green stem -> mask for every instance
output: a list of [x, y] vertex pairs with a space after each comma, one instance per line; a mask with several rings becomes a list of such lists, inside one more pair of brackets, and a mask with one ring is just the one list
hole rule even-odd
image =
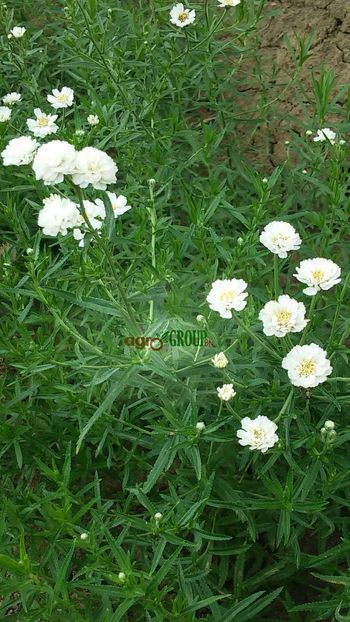
[[275, 300], [277, 301], [279, 293], [279, 263], [278, 259], [279, 259], [277, 254], [274, 254], [274, 290]]
[[[150, 218], [151, 222], [151, 250], [153, 274], [156, 270], [156, 236], [157, 216], [155, 207], [154, 192], [154, 179], [149, 180], [149, 184], [150, 200], [151, 205], [149, 209]], [[149, 315], [150, 323], [152, 323], [154, 318], [154, 302], [153, 298], [150, 302], [150, 308]], [[152, 282], [154, 277], [152, 276]]]
[[309, 321], [304, 330], [302, 334], [300, 342], [300, 346], [304, 344], [309, 330], [309, 328], [312, 322], [312, 318], [315, 310], [317, 300], [317, 294], [312, 297], [311, 303], [309, 308], [308, 317]]
[[279, 360], [281, 360], [281, 356], [278, 354], [259, 337], [247, 326], [240, 320], [237, 314], [233, 311], [232, 312], [233, 316], [240, 327], [255, 341], [260, 344], [262, 348], [270, 354], [270, 355]]
[[124, 305], [127, 314], [137, 334], [140, 333], [140, 329], [134, 310], [129, 301], [122, 285], [121, 284], [120, 274], [117, 270], [115, 264], [115, 259], [112, 255], [108, 246], [92, 226], [85, 211], [83, 194], [80, 188], [76, 186], [73, 186], [77, 194], [82, 215], [91, 233], [99, 245], [102, 249], [111, 269], [115, 282], [117, 288]]
[[331, 332], [328, 343], [327, 348], [331, 347], [336, 329], [339, 316], [341, 305], [345, 296], [346, 291], [348, 284], [350, 276], [350, 270], [347, 275], [342, 289], [336, 309], [332, 325]]
[[289, 409], [292, 400], [293, 394], [293, 388], [291, 388], [289, 393], [276, 419], [274, 419], [274, 423], [277, 423], [281, 418]]
[[134, 118], [136, 118], [138, 122], [148, 135], [154, 140], [154, 134], [137, 115], [135, 112], [135, 107], [130, 103], [129, 99], [125, 93], [125, 89], [121, 85], [119, 77], [115, 76], [114, 72], [107, 61], [104, 53], [101, 49], [94, 36], [88, 19], [85, 11], [80, 1], [81, 0], [75, 0], [82, 14], [90, 40], [97, 52], [100, 58], [103, 65], [111, 79], [113, 83], [116, 87], [128, 110]]
[[57, 312], [50, 304], [46, 298], [43, 291], [40, 286], [38, 282], [33, 280], [34, 287], [38, 294], [39, 299], [45, 304], [57, 322], [62, 328], [79, 342], [83, 344], [90, 350], [96, 354], [100, 356], [104, 356], [103, 351], [91, 344], [83, 337], [73, 328], [65, 321], [62, 318]]
[[[208, 465], [211, 459], [212, 453], [213, 451], [214, 441], [211, 441], [210, 445], [209, 452], [206, 464]], [[218, 413], [216, 417], [215, 422], [216, 423], [220, 417], [222, 411], [223, 405], [223, 403], [221, 399], [220, 402]]]

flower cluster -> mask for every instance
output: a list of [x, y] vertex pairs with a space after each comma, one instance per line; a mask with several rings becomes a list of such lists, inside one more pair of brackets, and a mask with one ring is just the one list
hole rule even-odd
[[[89, 200], [83, 200], [82, 204], [83, 210], [79, 204], [75, 203], [71, 200], [52, 193], [48, 198], [44, 199], [43, 206], [38, 215], [38, 225], [43, 229], [43, 233], [49, 236], [66, 235], [70, 229], [73, 233], [74, 239], [78, 241], [80, 247], [84, 247], [84, 240], [86, 233], [92, 230], [99, 231], [106, 216], [106, 209], [102, 200], [96, 199], [94, 202]], [[132, 207], [127, 205], [127, 198], [121, 195], [117, 196], [113, 193], [107, 193], [114, 213], [115, 218], [116, 218]]]
[[[70, 184], [86, 189], [89, 185], [96, 190], [106, 190], [109, 185], [115, 183], [118, 167], [112, 158], [103, 151], [91, 146], [78, 150], [69, 142], [62, 140], [53, 140], [40, 145], [36, 138], [42, 139], [58, 131], [57, 114], [47, 114], [39, 108], [34, 108], [34, 118], [27, 119], [26, 125], [35, 138], [23, 136], [11, 139], [1, 153], [4, 166], [18, 166], [31, 165], [35, 178], [46, 186], [61, 184], [68, 176]], [[82, 200], [79, 204], [67, 197], [56, 194], [52, 194], [44, 200], [38, 216], [38, 224], [47, 236], [66, 236], [69, 230], [82, 247], [87, 232], [100, 230], [106, 217], [106, 205], [99, 197], [95, 201]], [[55, 89], [46, 98], [54, 109], [66, 108], [72, 105], [74, 100], [74, 90], [65, 86], [61, 90]], [[126, 197], [107, 191], [107, 201], [116, 219], [130, 209]], [[11, 106], [21, 100], [21, 94], [14, 92], [4, 96], [2, 100]], [[11, 115], [11, 108], [7, 106], [0, 106], [0, 121], [8, 120]], [[92, 125], [98, 124], [98, 117], [91, 114], [87, 121]]]
[[[37, 150], [38, 144], [28, 137], [22, 137], [11, 140], [1, 155], [5, 166], [29, 164], [33, 159], [32, 167], [37, 180], [42, 180], [45, 185], [51, 185], [61, 183], [66, 175], [71, 176], [73, 183], [81, 188], [85, 188], [90, 184], [96, 189], [106, 190], [108, 184], [116, 183], [117, 166], [109, 155], [95, 147], [86, 147], [80, 151], [76, 151], [74, 146], [65, 141], [55, 140], [42, 145]], [[32, 156], [28, 159], [28, 150]], [[49, 123], [55, 118], [54, 114]], [[11, 158], [7, 157], [10, 152]], [[35, 124], [35, 120], [30, 120]]]
[[[294, 386], [310, 389], [326, 381], [328, 376], [332, 373], [332, 367], [325, 351], [317, 344], [311, 343], [307, 345], [295, 345], [282, 360], [282, 368], [286, 370], [290, 381]], [[286, 295], [280, 295], [277, 300], [269, 300], [259, 312], [259, 318], [262, 322], [264, 335], [282, 338], [291, 333], [298, 333], [305, 330], [310, 320], [305, 318], [306, 312], [304, 304]], [[327, 290], [340, 282], [341, 268], [329, 259], [316, 257], [301, 262], [294, 275], [300, 281], [308, 286], [302, 292], [309, 296], [314, 296], [319, 290]], [[231, 319], [233, 310], [242, 311], [247, 303], [246, 282], [241, 279], [215, 280], [207, 297], [207, 301], [211, 309], [219, 313], [222, 318]], [[252, 449], [258, 449], [264, 453], [278, 441], [276, 433], [277, 425], [264, 416], [260, 416], [253, 420], [247, 417], [242, 420], [242, 428], [237, 434], [241, 445], [247, 445]], [[260, 242], [274, 254], [284, 259], [289, 252], [300, 248], [302, 240], [292, 225], [283, 221], [273, 221], [266, 226], [260, 236]], [[230, 401], [236, 394], [231, 383], [217, 388], [218, 397], [224, 401]], [[215, 367], [224, 368], [228, 362], [224, 353], [219, 353], [211, 360]]]

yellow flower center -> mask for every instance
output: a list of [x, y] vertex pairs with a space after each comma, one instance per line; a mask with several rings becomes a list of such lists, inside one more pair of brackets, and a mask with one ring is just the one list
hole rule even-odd
[[185, 10], [184, 12], [180, 13], [178, 17], [179, 21], [183, 23], [184, 22], [188, 19], [188, 14]]
[[305, 359], [300, 363], [299, 370], [299, 374], [304, 377], [308, 377], [314, 373], [316, 368], [316, 365], [313, 359]]
[[276, 315], [277, 321], [280, 326], [282, 326], [286, 327], [288, 324], [292, 315], [292, 313], [286, 310], [281, 310], [276, 313]]
[[66, 94], [61, 94], [57, 96], [57, 100], [61, 103], [66, 103], [68, 98]]
[[322, 270], [318, 269], [317, 269], [312, 272], [312, 275], [315, 281], [318, 282], [322, 281], [324, 277], [324, 273]]
[[228, 290], [230, 291], [223, 292], [219, 297], [220, 301], [227, 304], [231, 304], [233, 301], [236, 295], [234, 291], [232, 290]]
[[255, 439], [259, 441], [262, 440], [263, 436], [263, 432], [259, 429], [254, 429], [253, 431], [253, 435]]
[[37, 118], [37, 123], [39, 127], [46, 127], [48, 124], [48, 120], [46, 116], [41, 116]]
[[288, 240], [289, 238], [289, 236], [281, 233], [274, 235], [271, 239], [273, 243], [282, 242], [284, 242]]

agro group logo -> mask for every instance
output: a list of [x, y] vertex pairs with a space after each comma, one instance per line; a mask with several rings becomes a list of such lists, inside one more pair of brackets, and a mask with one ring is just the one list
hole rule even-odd
[[206, 347], [213, 345], [209, 338], [208, 338], [206, 330], [200, 330], [195, 329], [191, 330], [173, 330], [167, 331], [160, 337], [147, 337], [141, 336], [137, 337], [131, 336], [124, 337], [123, 341], [126, 346], [142, 349], [146, 347], [156, 351], [161, 350], [166, 343], [173, 347], [188, 347], [192, 346], [199, 347], [205, 346]]

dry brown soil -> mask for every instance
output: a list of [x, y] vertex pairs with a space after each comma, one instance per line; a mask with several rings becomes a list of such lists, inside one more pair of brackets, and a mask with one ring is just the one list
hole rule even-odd
[[[311, 54], [302, 69], [297, 86], [288, 89], [274, 106], [274, 113], [268, 124], [269, 143], [267, 148], [260, 143], [263, 132], [256, 131], [250, 146], [256, 154], [255, 158], [256, 164], [268, 155], [272, 167], [285, 158], [285, 148], [284, 141], [290, 139], [290, 128], [300, 132], [308, 122], [314, 127], [312, 116], [314, 100], [311, 85], [311, 76], [319, 77], [321, 66], [335, 71], [335, 87], [332, 93], [333, 97], [343, 85], [350, 84], [350, 0], [271, 0], [266, 5], [265, 16], [260, 25], [260, 49], [261, 63], [269, 85], [268, 94], [269, 100], [279, 95], [295, 69], [295, 65], [288, 50], [285, 37], [286, 34], [295, 49], [297, 46], [297, 37], [306, 38], [313, 33]], [[337, 118], [331, 115], [327, 121]], [[254, 100], [254, 86], [251, 95]]]

